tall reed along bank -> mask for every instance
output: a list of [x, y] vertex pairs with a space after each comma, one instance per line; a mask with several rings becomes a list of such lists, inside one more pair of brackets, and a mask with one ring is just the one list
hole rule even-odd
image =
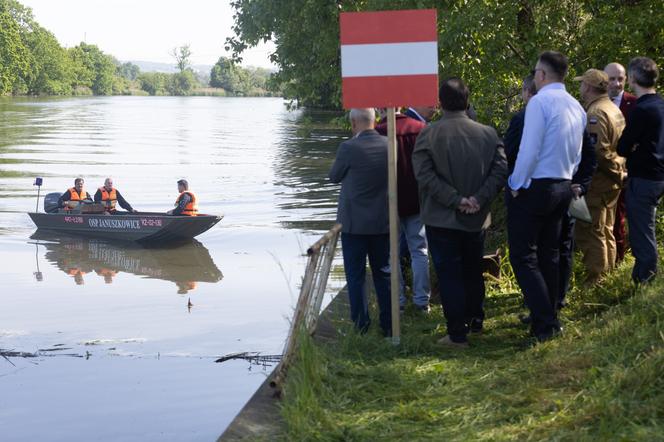
[[[337, 338], [331, 341], [307, 340], [300, 346], [296, 362], [289, 372], [281, 407], [281, 415], [286, 423], [283, 432], [270, 440], [376, 441], [465, 440], [664, 440], [664, 281], [661, 276], [650, 285], [635, 289], [630, 280], [632, 261], [628, 259], [601, 284], [591, 287], [574, 285], [569, 295], [570, 303], [562, 312], [564, 335], [540, 345], [529, 339], [527, 327], [519, 321], [518, 315], [526, 312], [520, 292], [508, 264], [503, 264], [502, 279], [488, 281], [484, 334], [470, 336], [470, 347], [466, 349], [449, 349], [438, 347], [435, 342], [444, 334], [444, 319], [438, 304], [427, 317], [407, 310], [403, 319], [401, 344], [395, 347], [374, 329], [362, 336], [355, 333], [344, 315], [336, 319]], [[581, 280], [581, 268], [577, 266], [574, 279]]]

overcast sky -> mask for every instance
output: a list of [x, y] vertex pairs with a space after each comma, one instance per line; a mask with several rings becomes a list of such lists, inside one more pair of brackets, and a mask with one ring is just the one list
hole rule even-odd
[[[23, 4], [32, 8], [36, 20], [44, 27], [54, 33], [60, 44], [66, 47], [76, 46], [82, 41], [96, 45], [105, 52], [123, 61], [134, 60], [172, 63], [173, 59], [169, 52], [175, 47], [189, 44], [193, 53], [191, 58], [192, 64], [214, 64], [224, 52], [224, 40], [232, 35], [233, 11], [228, 0], [18, 0]], [[243, 66], [271, 67], [268, 57], [273, 47], [271, 43], [246, 51]]]

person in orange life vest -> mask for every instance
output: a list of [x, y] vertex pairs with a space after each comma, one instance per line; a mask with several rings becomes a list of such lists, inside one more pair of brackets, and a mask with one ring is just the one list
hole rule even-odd
[[90, 196], [87, 192], [83, 190], [84, 180], [80, 177], [75, 179], [74, 186], [61, 195], [58, 201], [58, 207], [63, 208], [66, 210], [70, 210], [78, 206], [82, 201], [86, 200], [89, 202], [93, 201]]
[[76, 284], [79, 285], [83, 285], [84, 283], [83, 274], [84, 276], [87, 272], [83, 271], [81, 268], [77, 267], [72, 267], [65, 270], [68, 275], [73, 277]]
[[111, 177], [105, 179], [104, 186], [98, 189], [94, 197], [94, 202], [98, 203], [102, 203], [105, 207], [106, 212], [111, 213], [116, 213], [116, 203], [129, 212], [137, 212], [122, 196], [118, 190], [113, 187], [113, 181]]
[[110, 284], [113, 282], [113, 278], [117, 275], [117, 271], [104, 267], [95, 270], [96, 274], [103, 277], [106, 284]]
[[175, 203], [175, 208], [167, 212], [170, 215], [174, 215], [197, 216], [198, 212], [197, 199], [194, 193], [188, 190], [188, 183], [186, 179], [182, 179], [177, 182], [178, 190], [180, 193]]
[[198, 284], [194, 281], [185, 281], [181, 282], [176, 282], [176, 286], [178, 287], [178, 294], [185, 294], [192, 290], [196, 289], [197, 285]]

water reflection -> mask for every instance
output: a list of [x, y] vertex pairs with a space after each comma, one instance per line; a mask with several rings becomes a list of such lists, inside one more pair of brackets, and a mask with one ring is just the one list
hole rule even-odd
[[279, 147], [279, 151], [275, 158], [275, 184], [285, 189], [279, 195], [279, 208], [283, 210], [295, 211], [302, 214], [297, 219], [281, 221], [281, 225], [286, 228], [317, 230], [328, 230], [335, 216], [338, 186], [331, 184], [326, 177], [334, 160], [339, 143], [348, 137], [348, 133], [329, 123], [332, 119], [339, 116], [338, 112], [314, 110], [305, 110], [298, 115], [297, 120], [290, 128]]
[[[30, 237], [36, 241], [37, 247], [42, 246], [46, 248], [45, 258], [50, 263], [71, 277], [77, 286], [85, 284], [85, 280], [91, 277], [100, 277], [108, 284], [113, 283], [115, 277], [121, 272], [130, 273], [142, 277], [165, 280], [175, 282], [177, 293], [184, 294], [196, 289], [198, 282], [216, 283], [222, 279], [223, 275], [213, 261], [207, 248], [201, 243], [195, 240], [170, 248], [145, 248], [132, 243], [114, 243], [98, 240], [64, 236], [48, 236], [38, 231]], [[39, 269], [39, 262], [37, 257], [37, 271], [33, 273], [38, 281], [44, 280]]]

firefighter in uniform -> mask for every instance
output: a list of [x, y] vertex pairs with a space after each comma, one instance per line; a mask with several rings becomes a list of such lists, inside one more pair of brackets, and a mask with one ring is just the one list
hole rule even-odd
[[58, 201], [58, 207], [63, 209], [69, 211], [76, 208], [84, 201], [91, 202], [91, 198], [89, 194], [83, 189], [84, 183], [84, 179], [79, 177], [75, 179], [74, 186], [61, 195]]
[[194, 193], [188, 190], [188, 183], [186, 179], [182, 179], [177, 182], [179, 195], [175, 203], [175, 208], [167, 212], [168, 214], [172, 215], [197, 216], [198, 214], [197, 198]]
[[625, 160], [617, 154], [617, 145], [625, 125], [625, 121], [621, 112], [608, 97], [608, 74], [596, 69], [589, 69], [580, 77], [574, 79], [581, 82], [580, 91], [588, 119], [587, 130], [594, 146], [597, 160], [597, 167], [585, 198], [592, 218], [592, 223], [576, 222], [576, 244], [583, 254], [583, 261], [587, 271], [587, 284], [594, 284], [606, 273], [614, 268], [616, 261], [616, 243], [613, 231], [616, 206], [625, 175]]
[[104, 185], [98, 189], [94, 197], [94, 202], [103, 204], [106, 212], [112, 214], [116, 212], [116, 205], [120, 205], [124, 209], [130, 212], [137, 212], [123, 197], [118, 190], [113, 187], [113, 181], [111, 177], [105, 179]]

